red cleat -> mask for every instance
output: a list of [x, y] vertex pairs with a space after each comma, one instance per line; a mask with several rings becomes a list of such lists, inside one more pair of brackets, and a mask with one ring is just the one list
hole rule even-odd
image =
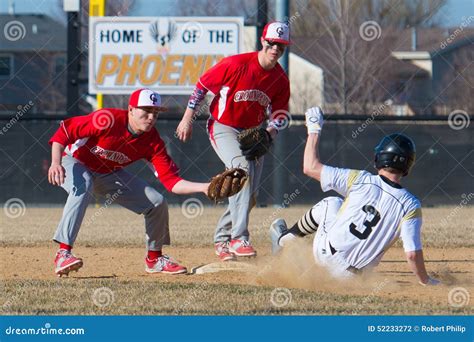
[[60, 277], [63, 275], [68, 275], [72, 271], [77, 271], [83, 266], [83, 262], [81, 258], [75, 257], [69, 250], [60, 249], [57, 253], [55, 259], [55, 271], [56, 275]]
[[234, 260], [235, 256], [230, 252], [229, 247], [229, 242], [219, 242], [215, 244], [215, 252], [221, 261], [227, 261]]
[[255, 249], [251, 246], [249, 242], [245, 240], [241, 240], [235, 239], [230, 242], [230, 244], [229, 251], [232, 253], [237, 256], [244, 257], [249, 257], [256, 256], [257, 253], [256, 253]]
[[170, 257], [166, 255], [162, 255], [156, 259], [150, 260], [147, 257], [145, 260], [146, 266], [145, 271], [148, 273], [157, 273], [174, 274], [178, 274], [187, 273], [187, 269], [170, 259]]

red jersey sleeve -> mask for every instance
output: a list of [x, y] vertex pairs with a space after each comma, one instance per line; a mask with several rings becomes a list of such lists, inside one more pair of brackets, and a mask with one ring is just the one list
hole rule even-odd
[[152, 154], [148, 159], [152, 164], [155, 170], [155, 174], [170, 193], [175, 184], [183, 179], [179, 175], [179, 169], [167, 153], [165, 145], [162, 139], [157, 134], [156, 140], [157, 140], [152, 149]]
[[282, 82], [281, 90], [272, 100], [271, 104], [272, 108], [272, 112], [278, 111], [281, 110], [288, 111], [289, 107], [288, 106], [290, 95], [290, 91], [289, 82], [286, 76], [287, 75], [285, 75], [280, 76], [285, 78], [284, 82]]
[[99, 136], [107, 131], [108, 128], [113, 124], [114, 118], [112, 112], [101, 109], [88, 115], [75, 117], [61, 121], [59, 129], [54, 134], [49, 141], [49, 144], [56, 142], [64, 146], [72, 144], [77, 140], [83, 138], [95, 136]]
[[221, 89], [226, 80], [226, 76], [232, 73], [231, 69], [232, 67], [232, 63], [230, 63], [229, 58], [225, 58], [212, 67], [201, 76], [198, 82], [197, 87], [201, 86], [210, 91], [214, 94], [217, 94]]

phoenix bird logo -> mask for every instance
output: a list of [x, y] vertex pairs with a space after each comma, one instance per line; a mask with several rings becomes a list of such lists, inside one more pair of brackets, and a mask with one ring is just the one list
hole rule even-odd
[[174, 22], [165, 20], [167, 22], [161, 21], [162, 22], [158, 21], [158, 20], [150, 24], [149, 32], [153, 40], [158, 43], [158, 53], [165, 54], [169, 52], [169, 45], [171, 41], [175, 38], [177, 30], [176, 24]]

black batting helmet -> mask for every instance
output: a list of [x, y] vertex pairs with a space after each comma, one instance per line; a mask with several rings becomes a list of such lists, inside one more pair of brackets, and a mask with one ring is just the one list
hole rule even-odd
[[403, 176], [406, 176], [409, 172], [415, 161], [416, 155], [415, 145], [411, 138], [401, 133], [396, 133], [384, 137], [375, 148], [375, 165], [376, 169], [381, 169], [387, 167], [389, 167], [403, 172]]

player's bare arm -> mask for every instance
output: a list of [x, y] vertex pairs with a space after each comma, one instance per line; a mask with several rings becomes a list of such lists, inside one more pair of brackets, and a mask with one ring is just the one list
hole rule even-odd
[[426, 269], [422, 250], [418, 250], [416, 251], [406, 252], [407, 261], [411, 270], [415, 274], [419, 281], [420, 285], [438, 285], [439, 281], [430, 277], [427, 273]]
[[320, 134], [322, 129], [323, 123], [323, 113], [320, 107], [314, 107], [307, 110], [305, 114], [308, 133], [307, 143], [306, 144], [304, 154], [303, 170], [304, 174], [319, 181], [320, 181], [323, 165], [320, 161], [319, 156], [319, 144]]
[[178, 181], [173, 187], [171, 191], [177, 194], [189, 194], [201, 192], [205, 194], [210, 200], [216, 203], [236, 194], [244, 187], [246, 182], [248, 179], [248, 174], [245, 170], [238, 168], [231, 169], [228, 169], [214, 176], [209, 183], [202, 183], [183, 180]]
[[199, 106], [206, 96], [207, 90], [198, 82], [189, 99], [188, 104], [182, 119], [176, 130], [177, 137], [184, 142], [190, 140], [192, 135], [192, 127], [196, 111]]
[[207, 194], [209, 185], [211, 183], [203, 183], [193, 182], [185, 180], [180, 180], [180, 181], [176, 183], [172, 189], [172, 192], [176, 194], [182, 195], [186, 194], [201, 193]]
[[195, 115], [195, 110], [191, 108], [187, 107], [182, 119], [179, 124], [176, 131], [178, 139], [179, 139], [184, 142], [186, 142], [191, 139], [192, 135], [192, 128], [194, 113]]
[[48, 180], [50, 184], [59, 186], [63, 184], [65, 176], [65, 171], [62, 165], [61, 166], [62, 157], [65, 147], [57, 142], [53, 142], [52, 147], [52, 156], [51, 161], [52, 159], [51, 165], [48, 171]]

